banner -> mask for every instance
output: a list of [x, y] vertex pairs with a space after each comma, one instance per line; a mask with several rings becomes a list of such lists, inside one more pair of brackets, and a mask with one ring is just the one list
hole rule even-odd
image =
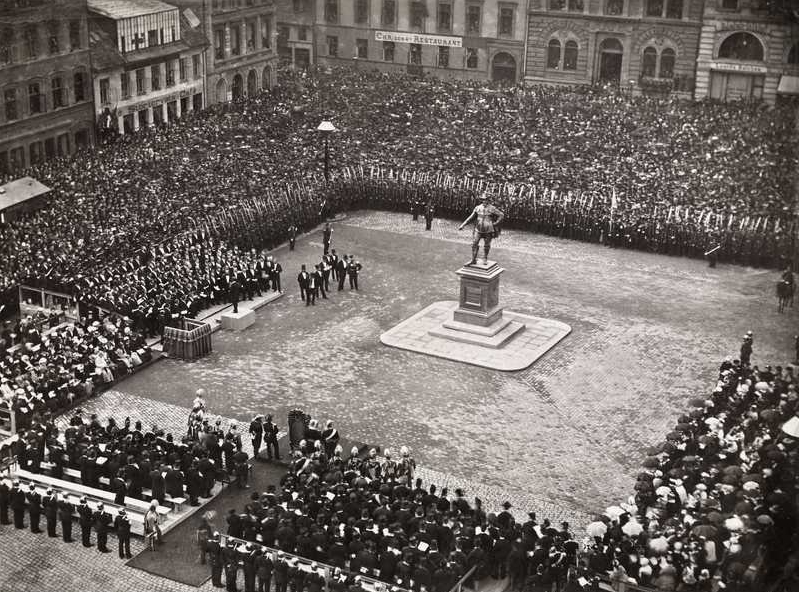
[[375, 31], [375, 41], [382, 41], [439, 46], [455, 47], [459, 48], [462, 47], [462, 38], [460, 37], [422, 34], [390, 31]]

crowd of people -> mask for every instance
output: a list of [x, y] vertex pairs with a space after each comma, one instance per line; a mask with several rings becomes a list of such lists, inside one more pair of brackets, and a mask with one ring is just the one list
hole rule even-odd
[[[0, 410], [14, 411], [17, 430], [29, 428], [34, 417], [67, 409], [75, 402], [135, 371], [138, 367], [152, 359], [152, 352], [139, 332], [132, 330], [130, 319], [114, 314], [95, 321], [82, 320], [57, 325], [42, 333], [38, 324], [27, 318], [20, 319], [12, 329], [8, 321], [1, 340], [6, 344], [17, 343], [2, 350], [0, 361]], [[9, 421], [10, 414], [0, 414], [3, 421]]]
[[[239, 569], [244, 571], [245, 591], [268, 590], [273, 580], [278, 591], [284, 591], [289, 583], [295, 591], [317, 589], [322, 572], [315, 568], [318, 563], [335, 568], [327, 585], [336, 590], [357, 589], [358, 577], [382, 581], [385, 586], [427, 592], [447, 592], [474, 567], [471, 579], [511, 577], [514, 589], [545, 590], [556, 582], [565, 583], [570, 568], [576, 568], [578, 545], [565, 522], [557, 528], [544, 519], [540, 525], [532, 511], [524, 523], [516, 523], [508, 501], [499, 513], [487, 513], [478, 497], [471, 501], [460, 488], [452, 494], [433, 485], [423, 487], [422, 480], [415, 478], [415, 462], [408, 448], [402, 446], [396, 458], [388, 448], [380, 455], [372, 448], [364, 458], [355, 446], [346, 458], [333, 423], [322, 424], [312, 419], [292, 454], [291, 464], [277, 487], [270, 485], [264, 493], [253, 492], [243, 512], [231, 509], [227, 517], [226, 545], [217, 531], [201, 544], [204, 559], [207, 554], [215, 587], [223, 587], [223, 573], [228, 590], [235, 590]], [[315, 563], [310, 571], [301, 569], [293, 554]], [[262, 546], [278, 550], [277, 557], [271, 556]]]
[[[290, 227], [302, 229], [318, 223], [326, 209], [304, 203], [289, 187], [300, 171], [311, 171], [299, 184], [304, 195], [322, 189], [320, 144], [315, 129], [319, 119], [333, 119], [339, 131], [332, 143], [335, 176], [350, 168], [422, 171], [456, 180], [456, 188], [493, 185], [535, 188], [509, 203], [509, 220], [576, 238], [605, 235], [612, 244], [639, 246], [645, 235], [666, 251], [693, 254], [708, 241], [691, 239], [692, 235], [736, 230], [754, 234], [743, 241], [774, 241], [781, 250], [792, 235], [793, 187], [797, 161], [797, 144], [788, 112], [747, 103], [723, 104], [628, 97], [604, 90], [537, 87], [494, 89], [481, 83], [420, 80], [406, 75], [339, 69], [309, 73], [283, 72], [278, 88], [233, 104], [214, 106], [167, 127], [152, 128], [66, 159], [48, 161], [25, 171], [53, 188], [53, 195], [44, 208], [3, 226], [0, 249], [9, 255], [0, 262], [0, 293], [24, 281], [72, 292], [78, 284], [96, 300], [130, 298], [107, 282], [147, 263], [154, 248], [186, 231], [236, 212], [243, 201], [271, 194], [258, 231], [257, 250], [284, 240]], [[184, 276], [184, 259], [158, 264], [155, 278], [140, 277], [147, 291], [169, 272]], [[158, 297], [186, 299], [183, 277]], [[437, 193], [436, 183], [422, 183], [419, 191]], [[754, 263], [774, 265], [781, 251], [769, 260], [756, 259]], [[239, 244], [240, 237], [226, 235], [217, 238]], [[207, 279], [190, 273], [188, 284]]]
[[[720, 366], [717, 383], [711, 394], [691, 400], [692, 410], [678, 419], [678, 423], [663, 443], [649, 450], [633, 494], [625, 503], [608, 508], [603, 516], [586, 527], [591, 539], [587, 554], [588, 564], [593, 571], [611, 573], [615, 584], [633, 582], [661, 590], [716, 591], [722, 585], [729, 591], [789, 589], [796, 585], [796, 568], [799, 563], [799, 540], [797, 536], [796, 476], [799, 458], [799, 431], [797, 381], [793, 366], [753, 366], [736, 359], [726, 359]], [[751, 351], [752, 334], [744, 337], [744, 351]]]

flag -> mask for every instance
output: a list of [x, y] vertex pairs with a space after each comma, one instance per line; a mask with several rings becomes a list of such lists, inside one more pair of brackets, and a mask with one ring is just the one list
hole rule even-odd
[[618, 206], [618, 202], [615, 185], [612, 190], [611, 205], [611, 210], [615, 210]]

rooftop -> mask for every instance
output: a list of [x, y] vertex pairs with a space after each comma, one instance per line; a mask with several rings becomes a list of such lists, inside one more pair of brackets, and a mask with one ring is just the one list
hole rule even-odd
[[4, 210], [12, 206], [48, 192], [51, 189], [31, 177], [23, 177], [0, 186], [0, 211]]
[[177, 7], [158, 0], [88, 0], [88, 8], [92, 11], [112, 19], [118, 20], [173, 10], [177, 10]]

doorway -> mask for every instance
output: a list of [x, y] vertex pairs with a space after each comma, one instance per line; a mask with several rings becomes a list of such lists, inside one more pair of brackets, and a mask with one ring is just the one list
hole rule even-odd
[[617, 38], [608, 38], [601, 41], [599, 52], [599, 60], [598, 77], [600, 82], [609, 83], [616, 85], [620, 85], [621, 79], [622, 64], [624, 49], [622, 44]]

